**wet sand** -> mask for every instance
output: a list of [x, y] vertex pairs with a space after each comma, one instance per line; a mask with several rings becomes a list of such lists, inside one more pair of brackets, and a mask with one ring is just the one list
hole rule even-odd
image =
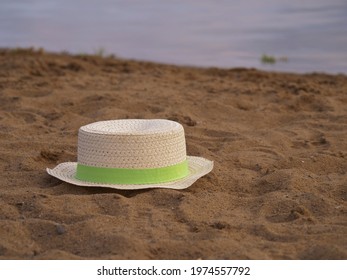
[[[0, 183], [0, 258], [5, 259], [339, 259], [347, 259], [347, 221], [346, 217], [347, 165], [347, 77], [343, 75], [274, 73], [242, 68], [226, 70], [214, 68], [203, 69], [91, 56], [72, 56], [68, 54], [49, 54], [39, 50], [0, 50], [0, 168], [2, 176]], [[215, 169], [186, 190], [153, 189], [138, 191], [119, 191], [112, 189], [80, 187], [68, 184], [48, 175], [44, 169], [68, 161], [77, 161], [77, 130], [81, 126], [95, 121], [124, 118], [164, 118], [179, 121], [185, 128], [188, 154], [205, 157], [215, 162]]]

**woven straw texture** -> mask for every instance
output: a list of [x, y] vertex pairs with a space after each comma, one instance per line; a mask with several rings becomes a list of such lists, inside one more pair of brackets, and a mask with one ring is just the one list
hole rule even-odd
[[189, 175], [183, 179], [176, 181], [165, 183], [146, 185], [122, 185], [102, 184], [87, 182], [82, 181], [75, 179], [77, 163], [73, 162], [68, 162], [60, 164], [53, 169], [47, 169], [47, 173], [65, 182], [80, 186], [93, 187], [103, 187], [119, 189], [132, 189], [159, 188], [182, 189], [186, 188], [190, 186], [196, 181], [203, 176], [210, 172], [213, 168], [213, 162], [203, 158], [197, 157], [187, 156], [188, 165], [189, 169]]
[[168, 188], [177, 189], [183, 189], [188, 187], [201, 177], [210, 172], [213, 168], [213, 162], [200, 157], [187, 156], [184, 129], [179, 123], [167, 120], [113, 120], [93, 123], [80, 128], [78, 136], [78, 163], [89, 166], [113, 168], [133, 168], [137, 169], [156, 168], [172, 166], [187, 160], [189, 172], [189, 175], [180, 180], [157, 184], [138, 184], [134, 185], [128, 184], [124, 185], [96, 183], [83, 181], [76, 179], [77, 162], [72, 162], [61, 163], [53, 169], [47, 168], [47, 173], [61, 180], [75, 185], [95, 187], [104, 187], [120, 189]]
[[78, 162], [84, 165], [91, 166], [115, 168], [137, 168], [139, 169], [164, 167], [178, 164], [186, 159], [186, 145], [183, 127], [178, 123], [167, 120], [116, 120], [112, 121], [105, 121], [93, 123], [80, 128], [78, 138]]

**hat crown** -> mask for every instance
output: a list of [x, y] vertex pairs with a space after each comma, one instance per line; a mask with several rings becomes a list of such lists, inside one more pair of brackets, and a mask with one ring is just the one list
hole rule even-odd
[[136, 119], [126, 119], [124, 120], [115, 120], [98, 122], [87, 125], [80, 128], [78, 136], [78, 163], [89, 166], [115, 168], [120, 168], [141, 169], [165, 167], [177, 164], [186, 160], [186, 146], [183, 126], [174, 121], [157, 119], [148, 120]]

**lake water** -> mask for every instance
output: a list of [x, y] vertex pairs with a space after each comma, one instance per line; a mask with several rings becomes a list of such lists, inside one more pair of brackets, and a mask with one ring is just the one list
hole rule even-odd
[[[102, 48], [106, 54], [114, 54], [120, 57], [186, 65], [225, 67], [254, 67], [263, 69], [296, 72], [310, 72], [347, 73], [347, 0], [341, 0], [208, 0], [99, 0], [0, 0], [0, 47], [42, 47], [50, 51], [68, 51], [72, 53], [96, 53]], [[260, 57], [264, 54], [277, 57], [285, 57], [287, 61], [279, 61], [271, 65], [261, 63]]]

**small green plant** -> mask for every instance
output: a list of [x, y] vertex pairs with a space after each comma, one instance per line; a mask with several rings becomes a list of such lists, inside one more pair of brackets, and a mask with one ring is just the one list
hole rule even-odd
[[260, 59], [263, 64], [273, 64], [277, 62], [288, 62], [288, 57], [285, 56], [277, 57], [264, 54], [263, 54]]
[[270, 56], [265, 54], [263, 54], [261, 58], [261, 62], [265, 64], [272, 64], [276, 63], [276, 58], [274, 56]]

